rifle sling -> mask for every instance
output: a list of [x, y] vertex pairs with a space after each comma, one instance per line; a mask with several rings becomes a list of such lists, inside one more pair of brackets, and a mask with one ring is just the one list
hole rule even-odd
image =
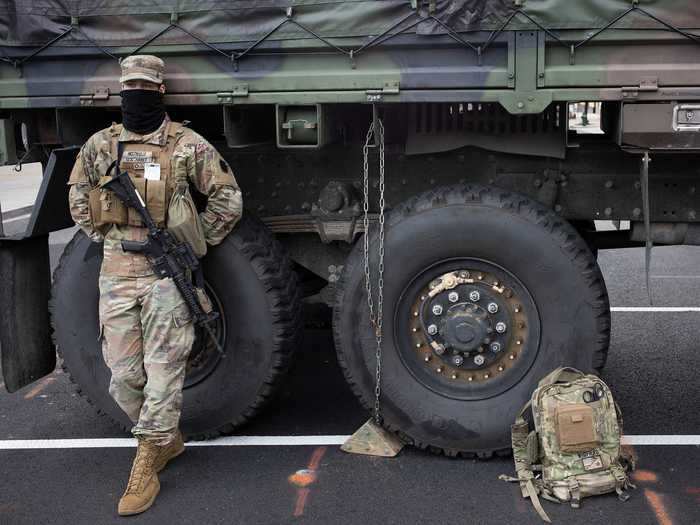
[[109, 175], [116, 167], [117, 175], [118, 175], [119, 164], [120, 165], [124, 150], [124, 142], [117, 142], [117, 159], [112, 162], [108, 168], [106, 175]]

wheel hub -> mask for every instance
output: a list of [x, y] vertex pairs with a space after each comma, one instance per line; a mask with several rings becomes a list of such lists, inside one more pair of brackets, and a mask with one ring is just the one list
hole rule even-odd
[[461, 303], [450, 308], [445, 317], [440, 323], [440, 329], [435, 339], [440, 341], [444, 346], [463, 352], [470, 352], [479, 348], [492, 330], [487, 312], [478, 306], [470, 303]]
[[[454, 270], [432, 273], [438, 276], [413, 288], [411, 312], [405, 324], [414, 350], [415, 361], [422, 370], [419, 375], [439, 390], [455, 393], [454, 389], [469, 385], [469, 393], [474, 388], [502, 388], [523, 371], [515, 371], [531, 346], [536, 352], [539, 336], [539, 316], [530, 296], [515, 277], [484, 261]], [[455, 263], [445, 263], [453, 268]], [[487, 387], [496, 381], [494, 387]]]

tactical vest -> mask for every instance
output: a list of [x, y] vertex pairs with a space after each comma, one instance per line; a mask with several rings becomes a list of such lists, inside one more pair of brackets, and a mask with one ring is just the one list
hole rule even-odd
[[[178, 185], [187, 182], [187, 169], [184, 158], [173, 166], [173, 155], [175, 147], [183, 132], [182, 123], [168, 122], [165, 146], [141, 143], [124, 143], [121, 161], [116, 170], [127, 172], [144, 201], [149, 212], [158, 226], [164, 228], [167, 224], [167, 213], [170, 200]], [[116, 173], [108, 173], [101, 177], [96, 188], [89, 192], [89, 207], [93, 226], [104, 233], [112, 225], [144, 226], [136, 210], [127, 208], [114, 193], [102, 187]], [[111, 136], [111, 159], [118, 159], [118, 141], [123, 125], [114, 125], [109, 128]], [[149, 163], [151, 172], [159, 171], [157, 178], [152, 175], [148, 180], [145, 176], [145, 168]]]
[[[529, 498], [543, 521], [550, 521], [537, 496], [557, 502], [569, 502], [577, 509], [582, 498], [616, 491], [622, 501], [627, 499], [626, 488], [633, 487], [626, 473], [634, 468], [634, 460], [621, 448], [622, 421], [620, 412], [607, 385], [598, 377], [565, 367], [555, 370], [542, 379], [511, 428], [513, 454], [517, 478], [501, 476], [505, 481], [516, 481], [520, 483], [523, 497]], [[524, 416], [531, 406], [535, 429], [531, 430]]]

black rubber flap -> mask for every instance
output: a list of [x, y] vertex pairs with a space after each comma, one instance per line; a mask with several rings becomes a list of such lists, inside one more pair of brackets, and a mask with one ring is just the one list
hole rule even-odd
[[50, 272], [48, 234], [32, 238], [0, 240], [0, 354], [5, 385], [8, 392], [13, 392], [52, 372], [56, 364], [56, 352], [50, 336], [49, 310], [48, 306], [50, 294]]

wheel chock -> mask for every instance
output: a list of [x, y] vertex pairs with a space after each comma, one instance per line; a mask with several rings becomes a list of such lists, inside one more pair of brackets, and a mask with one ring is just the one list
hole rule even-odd
[[399, 437], [383, 428], [376, 423], [374, 419], [370, 419], [365, 423], [353, 434], [349, 437], [341, 447], [342, 451], [349, 453], [385, 457], [395, 457], [400, 452], [404, 444]]

